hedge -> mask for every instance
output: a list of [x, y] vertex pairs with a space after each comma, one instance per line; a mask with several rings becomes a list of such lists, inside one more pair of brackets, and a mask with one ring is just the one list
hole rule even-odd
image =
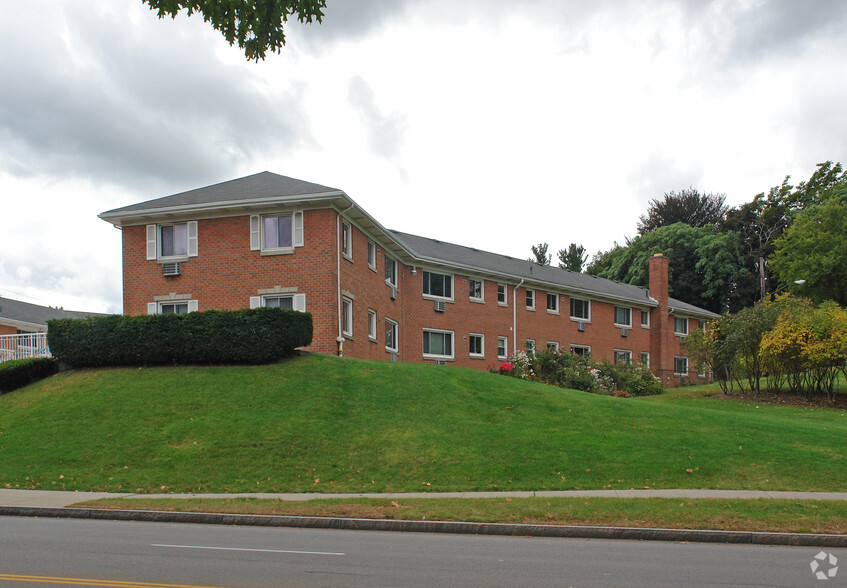
[[48, 343], [53, 356], [70, 367], [128, 366], [172, 364], [257, 364], [273, 362], [292, 355], [295, 349], [311, 344], [313, 329], [311, 314], [276, 308], [260, 308], [232, 311], [208, 311], [183, 314], [162, 314], [139, 316], [114, 315], [81, 319], [56, 319], [48, 322]]
[[30, 358], [7, 361], [0, 364], [0, 394], [20, 388], [38, 380], [45, 378], [58, 372], [59, 368], [56, 360], [52, 358]]

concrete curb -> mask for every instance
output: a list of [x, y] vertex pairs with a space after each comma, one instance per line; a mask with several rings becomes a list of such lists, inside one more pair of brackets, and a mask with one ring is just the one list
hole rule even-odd
[[847, 535], [810, 534], [678, 529], [516, 524], [459, 522], [443, 521], [407, 521], [399, 520], [231, 514], [72, 508], [55, 508], [12, 506], [0, 506], [0, 516], [41, 517], [128, 521], [261, 526], [323, 529], [494, 535], [540, 537], [697, 542], [847, 548]]

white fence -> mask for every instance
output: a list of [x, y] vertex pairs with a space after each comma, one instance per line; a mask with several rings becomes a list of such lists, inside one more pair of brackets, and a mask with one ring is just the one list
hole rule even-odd
[[19, 359], [38, 357], [51, 357], [47, 342], [47, 333], [29, 333], [31, 334], [9, 335], [0, 335], [0, 362]]

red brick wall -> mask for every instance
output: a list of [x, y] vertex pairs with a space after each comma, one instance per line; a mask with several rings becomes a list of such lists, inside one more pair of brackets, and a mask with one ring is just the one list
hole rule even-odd
[[14, 327], [9, 326], [5, 325], [0, 325], [0, 335], [12, 335], [17, 334], [17, 329]]
[[[578, 330], [578, 322], [570, 318], [570, 297], [559, 293], [559, 315], [546, 311], [547, 291], [535, 290], [535, 311], [526, 307], [526, 288], [507, 285], [507, 307], [497, 304], [497, 282], [484, 279], [484, 303], [469, 300], [469, 275], [453, 275], [453, 301], [447, 301], [445, 312], [435, 312], [434, 301], [423, 296], [423, 269], [447, 273], [436, 268], [411, 267], [398, 262], [398, 296], [392, 301], [384, 270], [386, 252], [377, 242], [375, 270], [368, 267], [368, 236], [352, 224], [352, 256], [340, 256], [340, 289], [353, 298], [352, 335], [344, 336], [343, 355], [366, 359], [390, 360], [390, 353], [385, 346], [385, 318], [394, 319], [398, 324], [399, 360], [417, 362], [434, 361], [423, 357], [423, 329], [453, 331], [454, 365], [485, 369], [500, 362], [497, 356], [498, 337], [508, 337], [507, 353], [525, 349], [525, 339], [535, 339], [537, 349], [545, 349], [547, 341], [557, 341], [563, 351], [573, 344], [590, 346], [594, 359], [613, 361], [615, 349], [631, 350], [633, 362], [639, 360], [641, 352], [649, 352], [652, 367], [673, 370], [673, 356], [679, 354], [679, 338], [673, 335], [673, 317], [667, 313], [667, 266], [651, 260], [651, 296], [660, 300], [660, 308], [651, 310], [650, 328], [641, 327], [640, 307], [632, 307], [632, 325], [625, 338], [614, 324], [614, 304], [591, 300], [591, 318], [583, 332]], [[123, 228], [124, 312], [128, 314], [147, 314], [147, 305], [156, 295], [188, 294], [199, 303], [199, 310], [247, 308], [251, 296], [257, 296], [260, 289], [296, 287], [298, 293], [306, 293], [306, 308], [314, 317], [314, 340], [308, 350], [335, 355], [339, 333], [338, 290], [339, 246], [338, 213], [331, 209], [304, 211], [304, 245], [291, 254], [264, 256], [250, 249], [250, 216], [198, 220], [198, 254], [182, 264], [180, 277], [162, 277], [161, 264], [146, 260], [146, 226], [131, 226]], [[469, 357], [469, 334], [484, 335], [484, 358]], [[377, 311], [376, 339], [368, 337], [368, 309]], [[662, 271], [666, 285], [661, 290]], [[692, 320], [691, 328], [697, 328], [697, 320]]]

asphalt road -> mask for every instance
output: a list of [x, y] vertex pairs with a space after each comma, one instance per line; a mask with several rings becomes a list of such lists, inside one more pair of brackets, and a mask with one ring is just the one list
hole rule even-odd
[[[137, 586], [141, 583], [175, 586], [369, 586], [832, 586], [847, 585], [847, 550], [824, 550], [840, 559], [841, 574], [822, 582], [813, 575], [810, 565], [820, 548], [536, 538], [321, 530], [34, 518], [4, 517], [0, 521], [0, 586]], [[832, 567], [828, 557], [817, 568], [826, 572]]]

